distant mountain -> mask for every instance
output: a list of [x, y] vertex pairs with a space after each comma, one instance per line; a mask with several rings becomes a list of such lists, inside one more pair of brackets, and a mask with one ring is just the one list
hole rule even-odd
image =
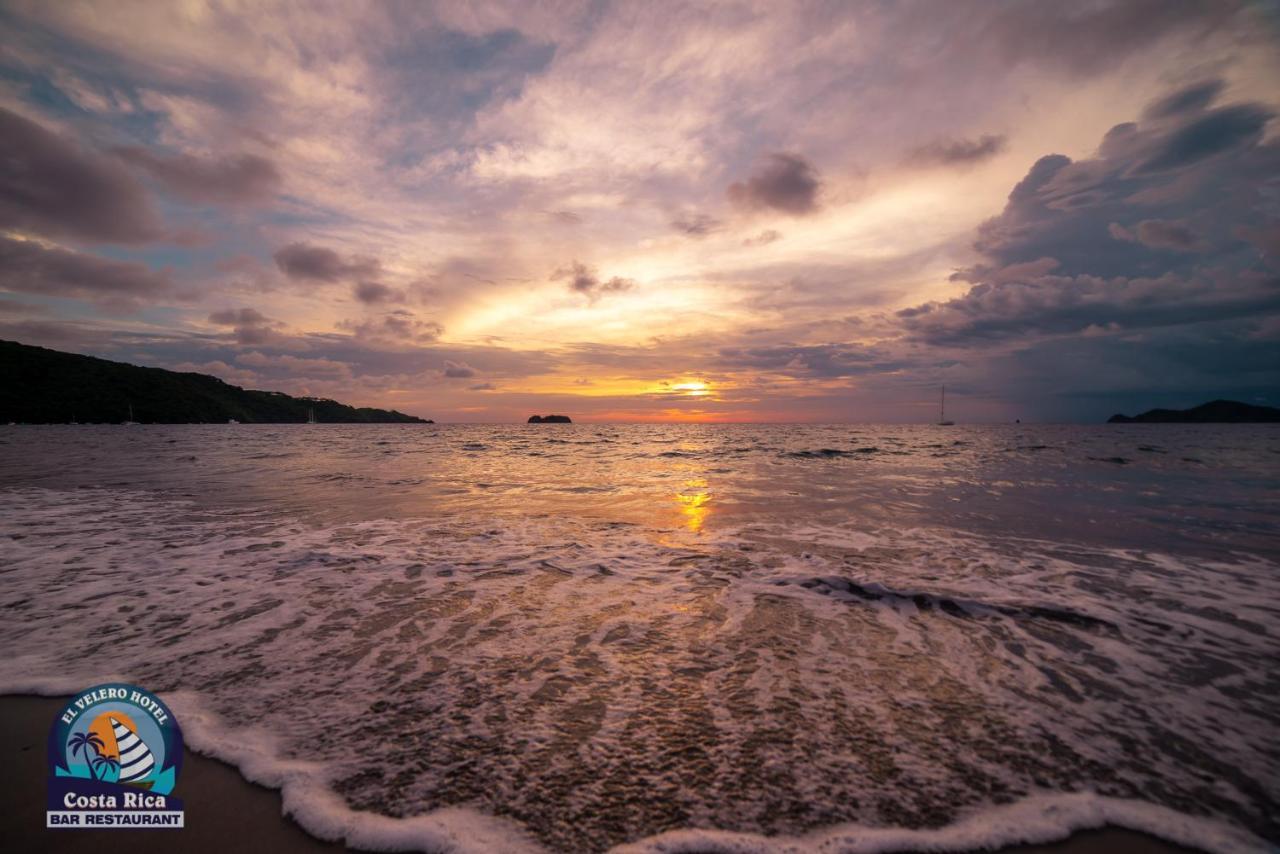
[[119, 423], [128, 419], [131, 406], [134, 420], [144, 423], [227, 423], [231, 418], [243, 423], [305, 423], [312, 410], [320, 423], [433, 423], [401, 412], [369, 408], [354, 408], [329, 399], [296, 397], [277, 392], [242, 389], [209, 375], [143, 367], [0, 340], [0, 423], [65, 423], [73, 420], [83, 423]]
[[1108, 419], [1109, 423], [1280, 423], [1280, 409], [1225, 400], [1216, 400], [1185, 410], [1154, 409], [1136, 416], [1117, 414]]
[[536, 415], [529, 416], [527, 423], [572, 423], [569, 416], [552, 414], [544, 416]]

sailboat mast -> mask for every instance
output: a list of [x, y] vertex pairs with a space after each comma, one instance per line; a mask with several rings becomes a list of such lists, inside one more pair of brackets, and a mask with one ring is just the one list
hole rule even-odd
[[945, 385], [942, 385], [940, 392], [940, 415], [939, 422], [945, 422]]

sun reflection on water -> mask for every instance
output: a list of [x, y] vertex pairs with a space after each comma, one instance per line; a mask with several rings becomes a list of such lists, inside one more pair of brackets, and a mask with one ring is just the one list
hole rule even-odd
[[675, 493], [675, 499], [679, 503], [686, 527], [693, 533], [697, 533], [701, 531], [706, 517], [710, 509], [709, 505], [712, 496], [706, 479], [701, 477], [685, 480], [681, 489]]

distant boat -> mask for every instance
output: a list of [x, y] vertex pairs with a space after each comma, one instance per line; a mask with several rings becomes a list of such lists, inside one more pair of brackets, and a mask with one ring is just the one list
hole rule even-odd
[[136, 426], [139, 424], [134, 419], [134, 414], [131, 403], [128, 406], [128, 419], [122, 423], [126, 426]]
[[318, 423], [313, 408], [310, 408], [307, 423], [310, 424], [314, 424]]
[[936, 423], [940, 426], [953, 426], [955, 422], [945, 419], [945, 385], [941, 387], [940, 406], [940, 420]]
[[230, 425], [236, 425], [240, 424], [240, 422], [234, 418], [230, 418], [227, 423]]

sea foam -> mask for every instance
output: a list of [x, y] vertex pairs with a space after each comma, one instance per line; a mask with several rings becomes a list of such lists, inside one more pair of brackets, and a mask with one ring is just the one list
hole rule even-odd
[[316, 836], [376, 850], [880, 851], [957, 849], [1058, 838], [1074, 830], [1114, 823], [1213, 851], [1265, 850], [1269, 833], [1275, 698], [1255, 663], [1272, 654], [1278, 567], [1256, 555], [1195, 562], [1159, 552], [1120, 551], [924, 528], [893, 531], [756, 524], [700, 536], [599, 521], [542, 517], [389, 519], [328, 526], [258, 509], [210, 509], [143, 491], [8, 489], [0, 515], [2, 600], [0, 691], [64, 694], [113, 678], [144, 684], [170, 702], [193, 749], [232, 763], [253, 781], [281, 790], [285, 810]]

